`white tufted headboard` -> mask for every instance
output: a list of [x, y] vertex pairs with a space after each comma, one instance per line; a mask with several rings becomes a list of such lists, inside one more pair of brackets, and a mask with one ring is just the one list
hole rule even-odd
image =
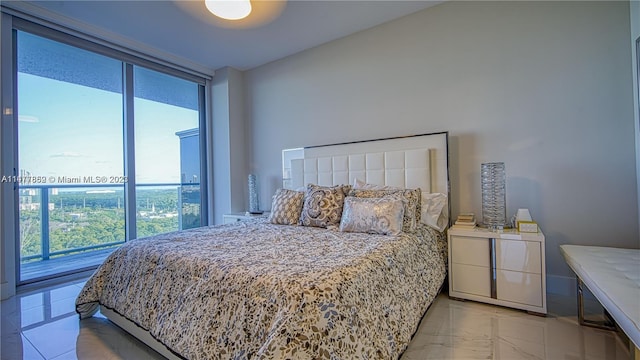
[[420, 188], [424, 191], [449, 194], [448, 167], [448, 132], [338, 144], [300, 148], [302, 159], [292, 159], [290, 166], [291, 181], [289, 187], [295, 189], [310, 183], [328, 186], [342, 184], [353, 184], [355, 178], [373, 184], [394, 186], [408, 188]]

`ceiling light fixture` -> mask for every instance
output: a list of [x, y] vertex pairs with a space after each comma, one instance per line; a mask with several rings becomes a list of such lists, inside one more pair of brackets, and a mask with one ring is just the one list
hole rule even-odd
[[215, 15], [221, 18], [229, 20], [237, 20], [242, 19], [246, 17], [250, 14], [252, 10], [252, 6], [250, 0], [205, 0], [205, 5], [208, 10]]

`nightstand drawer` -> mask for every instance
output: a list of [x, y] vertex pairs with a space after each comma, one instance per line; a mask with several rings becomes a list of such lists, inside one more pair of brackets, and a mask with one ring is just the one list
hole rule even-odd
[[451, 236], [451, 258], [453, 263], [480, 266], [490, 268], [490, 253], [489, 240], [485, 238], [478, 238], [462, 236]]
[[534, 306], [542, 306], [542, 282], [540, 274], [535, 274], [502, 270], [498, 270], [496, 282], [497, 293], [498, 299]]
[[496, 242], [496, 268], [500, 269], [523, 272], [541, 274], [541, 250], [539, 242], [516, 240], [497, 239]]
[[491, 280], [490, 277], [490, 268], [463, 264], [452, 264], [452, 268], [455, 275], [452, 279], [453, 290], [459, 292], [476, 295], [490, 297]]

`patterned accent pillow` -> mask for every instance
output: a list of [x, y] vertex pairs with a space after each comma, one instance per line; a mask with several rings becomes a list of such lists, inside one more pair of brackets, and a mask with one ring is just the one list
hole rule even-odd
[[272, 202], [271, 211], [269, 219], [270, 222], [275, 224], [290, 225], [297, 225], [299, 221], [303, 203], [304, 193], [292, 190], [284, 189], [278, 189], [272, 198]]
[[325, 228], [331, 226], [338, 226], [342, 215], [344, 200], [350, 189], [350, 185], [340, 185], [331, 187], [321, 186], [313, 184], [308, 184], [304, 197], [302, 213], [300, 219], [300, 224], [304, 226], [322, 227]]
[[402, 231], [410, 233], [415, 232], [421, 219], [421, 191], [418, 187], [417, 189], [380, 190], [352, 189], [348, 195], [361, 198], [379, 198], [387, 196], [401, 196], [404, 200], [404, 207], [403, 224]]
[[342, 217], [340, 224], [340, 231], [347, 232], [357, 232], [378, 234], [385, 235], [400, 235], [403, 225], [404, 205], [402, 200], [396, 196], [388, 196], [380, 198], [359, 198], [349, 196], [345, 199]]

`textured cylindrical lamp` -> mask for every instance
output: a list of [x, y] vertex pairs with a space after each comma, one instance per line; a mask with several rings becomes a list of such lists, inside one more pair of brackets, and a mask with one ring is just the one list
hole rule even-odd
[[502, 162], [486, 163], [481, 164], [482, 207], [482, 215], [483, 223], [487, 228], [495, 230], [504, 229], [506, 222], [506, 183], [505, 164]]
[[248, 177], [248, 182], [249, 204], [249, 213], [260, 213], [259, 206], [259, 201], [257, 185], [257, 176], [251, 173]]

